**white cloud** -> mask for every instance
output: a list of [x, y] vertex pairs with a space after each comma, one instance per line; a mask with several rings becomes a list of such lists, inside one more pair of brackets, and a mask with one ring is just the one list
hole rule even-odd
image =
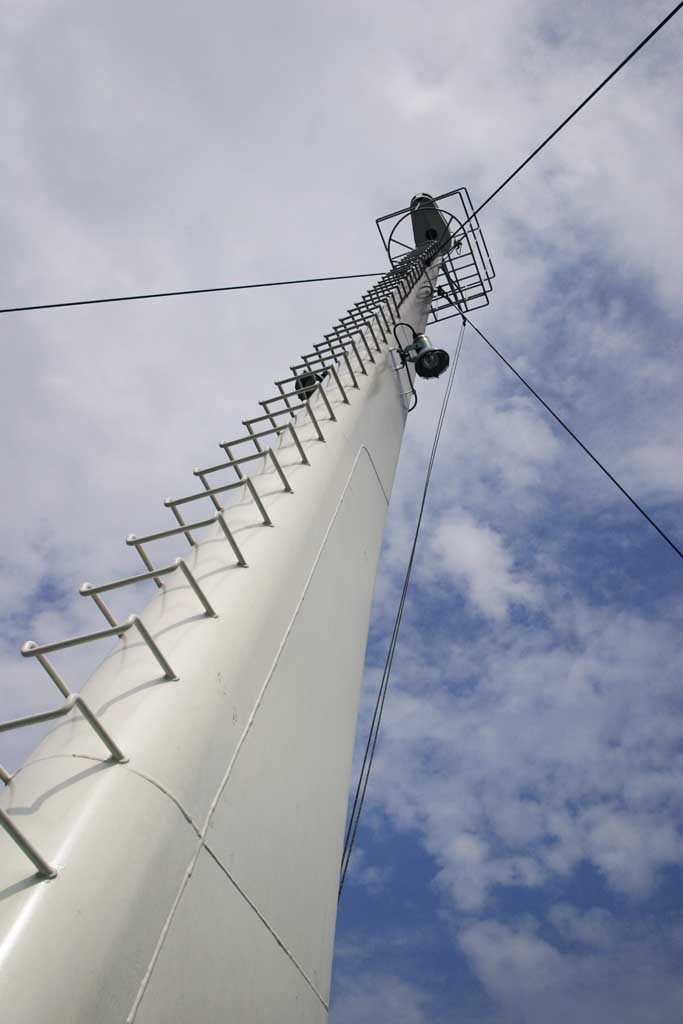
[[[462, 910], [478, 910], [494, 896], [497, 887], [537, 888], [550, 878], [566, 878], [583, 859], [593, 864], [613, 889], [642, 900], [653, 890], [660, 868], [679, 863], [683, 852], [673, 818], [681, 772], [676, 755], [683, 727], [672, 713], [680, 706], [678, 670], [680, 637], [677, 626], [632, 615], [571, 606], [546, 588], [544, 608], [555, 624], [552, 641], [542, 627], [499, 627], [495, 639], [487, 632], [476, 641], [457, 641], [411, 634], [417, 649], [397, 671], [377, 768], [374, 803], [381, 805], [398, 828], [417, 829], [437, 863], [439, 880]], [[475, 687], [450, 678], [444, 652], [462, 642], [474, 644]], [[443, 666], [432, 682], [413, 685], [413, 666], [422, 659]]]
[[[613, 933], [610, 947], [603, 946], [604, 932], [595, 943], [596, 927], [586, 925], [590, 912], [578, 926], [585, 948], [580, 952], [562, 952], [539, 934], [538, 925], [529, 918], [508, 926], [488, 919], [462, 928], [460, 942], [473, 967], [500, 1006], [502, 1019], [515, 1023], [523, 1021], [538, 1024], [551, 1020], [560, 1024], [568, 1024], [577, 1020], [596, 1021], [617, 1021], [634, 1024], [647, 1020], [663, 1024], [677, 1024], [683, 1008], [683, 986], [680, 982], [676, 962], [681, 950], [675, 931], [665, 927], [661, 936], [655, 931], [637, 930], [635, 934]], [[577, 927], [579, 913], [565, 907], [560, 915], [554, 915], [564, 923], [570, 918]]]
[[607, 807], [597, 807], [583, 817], [586, 830], [586, 852], [605, 874], [611, 885], [616, 889], [635, 895], [647, 894], [651, 890], [657, 869], [662, 866], [680, 864], [683, 857], [683, 841], [674, 824], [661, 814], [628, 813]]
[[549, 911], [548, 917], [561, 937], [566, 941], [578, 943], [584, 946], [607, 949], [615, 942], [615, 927], [616, 923], [610, 913], [602, 909], [595, 907], [583, 912], [570, 904], [564, 903], [552, 906]]
[[386, 887], [391, 875], [391, 870], [388, 866], [375, 863], [368, 859], [364, 849], [359, 845], [354, 843], [353, 853], [348, 870], [348, 881], [360, 886], [367, 890], [370, 895], [375, 896], [382, 892]]
[[438, 556], [440, 573], [450, 577], [457, 583], [464, 585], [469, 599], [478, 611], [497, 620], [505, 619], [512, 605], [537, 605], [541, 592], [532, 582], [514, 569], [512, 555], [506, 550], [502, 536], [491, 528], [479, 524], [470, 516], [449, 512], [431, 538], [434, 561]]
[[536, 936], [531, 928], [522, 928], [514, 930], [495, 921], [481, 921], [461, 929], [460, 943], [467, 954], [475, 963], [477, 969], [489, 989], [505, 1004], [535, 1001], [540, 994], [553, 992], [565, 985], [568, 972], [566, 962], [557, 950]]
[[390, 1021], [394, 1024], [425, 1024], [430, 1019], [424, 1009], [425, 1001], [424, 994], [419, 988], [396, 977], [384, 977], [372, 975], [355, 975], [342, 990], [332, 1009], [330, 1016], [330, 1024], [375, 1024], [379, 1021]]

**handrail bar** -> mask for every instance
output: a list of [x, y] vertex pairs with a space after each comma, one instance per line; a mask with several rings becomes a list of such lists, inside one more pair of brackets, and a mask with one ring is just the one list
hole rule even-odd
[[[255, 460], [261, 458], [270, 458], [286, 492], [293, 493], [293, 490], [272, 448], [269, 448], [262, 452], [257, 452], [250, 455], [235, 459], [203, 469], [194, 469], [193, 474], [199, 477], [206, 486], [204, 478], [208, 475], [223, 469], [235, 468], [242, 463]], [[207, 487], [206, 494], [210, 489]], [[243, 478], [239, 482], [244, 482]]]
[[179, 557], [174, 560], [170, 565], [103, 584], [95, 586], [87, 582], [82, 584], [79, 591], [82, 596], [91, 596], [112, 627], [118, 626], [111, 613], [99, 595], [109, 591], [148, 580], [153, 580], [159, 584], [158, 577], [171, 574], [179, 568], [204, 608], [207, 616], [218, 617], [201, 587], [184, 559]]
[[[299, 388], [301, 389], [289, 392], [285, 392], [259, 402], [266, 412], [271, 413], [269, 407], [271, 403], [279, 401], [285, 401], [287, 410], [292, 412], [297, 407], [288, 404], [287, 399], [296, 395], [300, 398], [302, 389], [305, 394], [307, 390]], [[324, 381], [318, 381], [308, 393], [306, 400], [308, 402], [313, 398], [314, 394], [319, 393], [327, 410], [331, 420], [336, 422], [336, 416], [332, 408], [328, 397], [323, 386]]]
[[[222, 485], [176, 499], [166, 499], [164, 505], [174, 510], [179, 505], [188, 503], [223, 492], [246, 486], [263, 519], [264, 525], [273, 526], [272, 522], [259, 496], [252, 477], [246, 477], [231, 483]], [[178, 528], [174, 528], [175, 532], [184, 532], [185, 527], [192, 524], [184, 524]], [[144, 543], [145, 537], [140, 540]], [[215, 522], [215, 517], [210, 521]]]
[[[224, 448], [246, 443], [251, 442], [258, 444], [258, 439], [264, 437], [274, 434], [278, 436], [287, 431], [289, 431], [300, 455], [302, 460], [302, 464], [309, 465], [309, 462], [296, 432], [294, 424], [290, 423], [278, 424], [264, 430], [253, 432], [236, 439], [219, 443], [219, 447]], [[257, 454], [263, 454], [262, 451]]]
[[246, 485], [246, 479], [241, 479], [227, 484], [221, 485], [175, 499], [166, 498], [163, 504], [169, 508], [198, 500], [198, 499], [242, 487]]
[[71, 694], [59, 708], [0, 723], [0, 733], [13, 729], [25, 727], [66, 716], [74, 708], [78, 708], [108, 749], [114, 761], [118, 763], [127, 763], [129, 759], [120, 749], [80, 694]]
[[61, 641], [40, 645], [30, 640], [24, 643], [21, 648], [22, 657], [37, 657], [65, 697], [71, 696], [71, 692], [54, 668], [50, 664], [45, 657], [47, 654], [113, 636], [118, 636], [135, 627], [162, 668], [167, 679], [174, 680], [178, 678], [168, 662], [163, 655], [139, 616], [131, 614], [124, 623], [114, 625], [103, 630], [99, 630], [88, 634], [83, 634]]
[[14, 823], [4, 810], [0, 807], [0, 823], [24, 854], [33, 864], [36, 867], [38, 875], [46, 879], [51, 879], [56, 877], [57, 873], [56, 869], [47, 862], [23, 833]]
[[[225, 462], [204, 468], [199, 468], [195, 467], [193, 470], [193, 475], [198, 476], [211, 474], [220, 470], [230, 468], [243, 463], [253, 461], [266, 456], [269, 450], [268, 449], [262, 452], [256, 452], [249, 455], [230, 460]], [[234, 442], [224, 442], [230, 446], [236, 442]], [[250, 435], [251, 438], [256, 435]]]
[[22, 645], [21, 652], [23, 657], [39, 656], [81, 645], [101, 639], [105, 639], [117, 635], [120, 631], [127, 632], [134, 624], [132, 620], [125, 623], [116, 625], [105, 629], [83, 634], [61, 641], [38, 645], [33, 641], [28, 641]]
[[175, 571], [178, 566], [179, 558], [174, 563], [154, 570], [134, 575], [103, 584], [95, 585], [85, 582], [81, 585], [79, 592], [84, 596], [90, 596], [106, 592], [160, 576], [169, 574]]
[[213, 516], [206, 519], [161, 531], [141, 537], [131, 533], [126, 539], [126, 544], [130, 546], [135, 546], [152, 541], [163, 539], [186, 532], [188, 530], [204, 528], [216, 523], [216, 517]]
[[272, 423], [274, 416], [291, 414], [300, 410], [306, 409], [316, 430], [319, 440], [324, 443], [325, 439], [309, 401], [306, 401], [299, 404], [289, 407], [273, 410], [271, 412], [242, 421], [248, 428], [251, 424], [270, 420]]

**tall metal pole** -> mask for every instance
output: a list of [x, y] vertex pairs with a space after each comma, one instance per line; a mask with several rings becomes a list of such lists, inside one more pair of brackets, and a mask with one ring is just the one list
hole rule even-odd
[[[24, 645], [23, 654], [39, 659], [67, 703], [34, 719], [59, 718], [57, 725], [13, 778], [3, 770], [6, 833], [0, 840], [0, 1004], [12, 1024], [167, 1024], [173, 1022], [324, 1022], [327, 1018], [340, 860], [360, 685], [376, 566], [406, 418], [406, 371], [397, 372], [392, 327], [400, 320], [423, 332], [438, 267], [413, 254], [381, 280], [283, 380], [241, 437], [225, 443], [218, 463], [197, 470], [190, 493], [166, 502], [174, 517], [172, 529], [127, 540], [142, 558], [140, 578], [157, 585], [156, 596], [141, 615], [117, 624], [102, 595], [134, 578], [81, 588], [108, 622], [90, 635], [59, 643]], [[115, 638], [117, 643], [77, 697], [54, 662], [72, 644]], [[184, 559], [163, 567], [153, 560], [155, 540], [169, 534], [187, 545]]]

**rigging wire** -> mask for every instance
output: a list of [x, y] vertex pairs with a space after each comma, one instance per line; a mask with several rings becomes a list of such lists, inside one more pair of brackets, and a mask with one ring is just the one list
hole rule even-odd
[[341, 865], [338, 895], [339, 900], [344, 885], [357, 832], [375, 752], [402, 619], [415, 557], [431, 476], [462, 347], [466, 323], [464, 316], [438, 419], [431, 451], [427, 467], [419, 511], [397, 611], [372, 719], [345, 837]]
[[641, 41], [584, 99], [503, 181], [466, 219], [460, 226], [459, 231], [475, 218], [577, 115], [646, 45], [683, 7], [683, 0], [680, 1]]
[[683, 552], [661, 527], [654, 520], [604, 465], [580, 439], [568, 425], [553, 409], [486, 336], [445, 292], [441, 287], [436, 290], [447, 299], [476, 333], [509, 369], [564, 430], [579, 446], [666, 542], [679, 557], [683, 558]]
[[[336, 275], [288, 280], [171, 291], [108, 297], [86, 300], [67, 301], [1, 308], [0, 314], [89, 305], [221, 292], [293, 285], [300, 284], [383, 276], [380, 272], [359, 274]], [[486, 207], [552, 140], [630, 61], [683, 7], [683, 0], [680, 1], [641, 41], [585, 98], [504, 180], [460, 225], [459, 232]]]
[[87, 305], [110, 303], [169, 297], [232, 291], [285, 286], [311, 283], [383, 276], [387, 271], [380, 272], [338, 275], [245, 284], [152, 293], [138, 294], [83, 300], [50, 303], [4, 308], [0, 309], [0, 314]]

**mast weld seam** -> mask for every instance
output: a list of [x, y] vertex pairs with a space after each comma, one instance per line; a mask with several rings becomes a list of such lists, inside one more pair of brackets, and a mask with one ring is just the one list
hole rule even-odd
[[240, 886], [218, 856], [205, 841], [202, 846], [223, 872], [240, 895], [264, 925], [277, 944], [296, 968], [320, 1002], [325, 1010], [329, 1012], [329, 1005], [324, 999], [301, 966], [263, 914]]
[[[171, 800], [199, 838], [201, 838], [201, 832], [200, 828], [178, 798], [165, 786], [154, 777], [132, 767], [130, 762], [119, 764], [110, 763], [120, 770], [125, 770], [150, 784]], [[57, 754], [28, 761], [13, 774], [12, 781], [28, 767], [45, 761], [67, 759], [82, 759], [104, 765], [110, 764], [109, 760], [86, 754], [70, 753], [68, 754]]]
[[215, 810], [232, 773], [238, 757], [246, 741], [289, 638], [310, 586], [332, 529], [335, 524], [348, 490], [354, 472], [363, 451], [367, 454], [380, 483], [382, 493], [386, 496], [370, 453], [365, 445], [361, 445], [356, 455], [331, 519], [326, 530], [294, 611], [257, 698], [255, 704], [212, 802], [200, 835], [200, 842], [189, 864], [160, 933], [159, 938], [143, 976], [133, 1004], [126, 1020], [126, 1024], [133, 1024], [149, 984], [184, 891], [193, 873], [202, 850], [205, 846], [205, 839]]

